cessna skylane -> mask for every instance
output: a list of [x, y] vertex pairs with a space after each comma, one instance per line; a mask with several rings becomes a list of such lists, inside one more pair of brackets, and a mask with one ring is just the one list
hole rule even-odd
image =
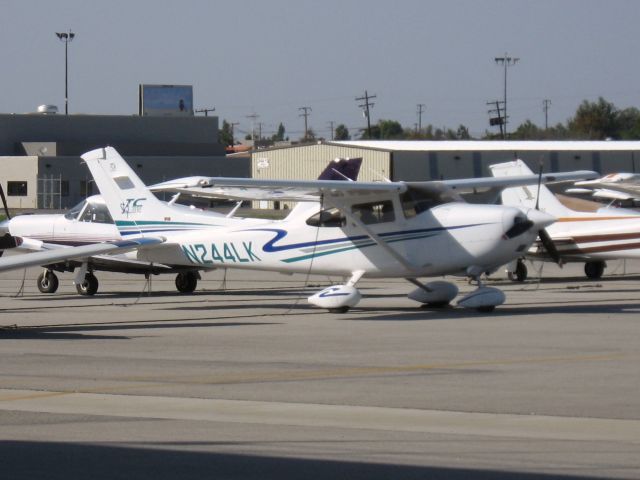
[[[64, 214], [46, 214], [22, 215], [11, 218], [1, 186], [0, 193], [8, 220], [0, 222], [0, 257], [4, 248], [15, 247], [10, 236], [24, 238], [18, 249], [22, 251], [37, 251], [121, 240], [121, 236], [113, 221], [102, 196], [96, 195], [87, 198]], [[169, 265], [147, 262], [118, 255], [95, 255], [87, 259], [83, 268], [83, 260], [66, 259], [58, 262], [45, 264], [36, 281], [38, 289], [43, 293], [54, 293], [60, 284], [55, 272], [81, 272], [73, 278], [77, 292], [82, 295], [94, 295], [100, 286], [94, 271], [105, 271], [151, 275], [174, 273], [176, 277], [175, 284], [180, 293], [192, 293], [196, 288], [200, 275], [199, 271], [210, 267], [191, 265]], [[161, 224], [152, 223], [147, 227], [157, 233], [167, 228], [173, 231], [185, 228], [192, 229], [236, 225], [245, 227], [254, 223], [263, 223], [263, 220], [235, 217], [236, 208], [225, 214], [200, 209], [175, 203], [180, 194], [176, 194], [162, 209], [162, 216], [157, 217]], [[343, 159], [338, 158], [330, 161], [318, 179], [333, 180], [357, 180], [362, 158]], [[206, 182], [209, 177], [188, 177], [169, 181], [150, 187], [155, 191], [161, 192], [177, 187], [196, 187]], [[5, 246], [1, 237], [6, 234], [10, 235], [4, 238]]]
[[[556, 217], [556, 223], [545, 230], [538, 241], [521, 256], [531, 259], [556, 262], [560, 264], [568, 262], [585, 262], [584, 272], [588, 278], [596, 279], [602, 276], [606, 267], [605, 260], [636, 258], [640, 258], [640, 213], [624, 209], [606, 209], [590, 212], [574, 211], [563, 205], [547, 187], [541, 186], [522, 186], [504, 189], [501, 194], [503, 205], [524, 208], [536, 208]], [[489, 166], [495, 178], [507, 178], [533, 174], [522, 159]], [[510, 278], [524, 281], [527, 277], [527, 269], [521, 258], [507, 266]]]
[[[224, 197], [227, 190], [230, 198], [296, 200], [300, 202], [284, 220], [210, 228], [178, 229], [167, 217], [166, 206], [155, 197], [113, 148], [108, 147], [90, 151], [82, 156], [90, 170], [122, 237], [122, 241], [96, 244], [92, 248], [101, 254], [128, 251], [127, 256], [136, 260], [178, 267], [213, 268], [239, 268], [294, 273], [341, 275], [349, 279], [343, 284], [330, 286], [307, 298], [311, 304], [335, 312], [343, 312], [356, 305], [362, 296], [355, 286], [362, 277], [398, 277], [406, 279], [417, 287], [408, 297], [421, 303], [436, 306], [446, 305], [458, 295], [457, 285], [445, 281], [419, 282], [421, 276], [462, 275], [474, 279], [479, 287], [456, 302], [462, 307], [491, 311], [506, 300], [503, 291], [482, 284], [481, 276], [522, 255], [545, 227], [553, 223], [554, 217], [532, 208], [523, 209], [498, 205], [474, 205], [463, 202], [457, 191], [482, 187], [491, 188], [594, 177], [594, 172], [578, 172], [503, 178], [489, 178], [418, 182], [354, 182], [330, 180], [300, 181], [221, 178], [211, 178], [196, 187], [200, 196]], [[24, 255], [22, 262], [10, 262], [16, 257], [0, 260], [0, 270], [93, 255], [91, 245]]]

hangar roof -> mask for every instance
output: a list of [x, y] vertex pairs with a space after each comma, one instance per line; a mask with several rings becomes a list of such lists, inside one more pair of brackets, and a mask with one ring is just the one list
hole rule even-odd
[[527, 151], [640, 151], [640, 141], [517, 141], [474, 140], [470, 141], [457, 140], [451, 141], [378, 140], [377, 140], [336, 141], [328, 142], [326, 144], [348, 147], [395, 151]]

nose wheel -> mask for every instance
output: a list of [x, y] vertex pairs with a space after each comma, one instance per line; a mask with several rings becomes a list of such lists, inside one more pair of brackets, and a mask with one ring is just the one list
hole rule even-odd
[[522, 260], [523, 259], [518, 259], [516, 266], [515, 271], [510, 271], [507, 273], [509, 280], [514, 281], [523, 282], [527, 279], [528, 275], [528, 271], [526, 266]]

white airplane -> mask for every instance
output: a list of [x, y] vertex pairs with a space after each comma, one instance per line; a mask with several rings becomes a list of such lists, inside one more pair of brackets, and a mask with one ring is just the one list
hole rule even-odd
[[[0, 191], [7, 219], [0, 223], [0, 236], [8, 234], [4, 247], [0, 239], [0, 257], [4, 248], [16, 248], [22, 251], [52, 250], [64, 246], [76, 246], [122, 240], [121, 235], [112, 218], [101, 195], [90, 196], [64, 214], [46, 214], [24, 215], [11, 218], [4, 197], [4, 192]], [[193, 266], [171, 265], [147, 262], [119, 255], [96, 255], [87, 259], [85, 268], [82, 261], [70, 259], [46, 265], [35, 281], [41, 293], [55, 293], [60, 283], [54, 271], [63, 272], [85, 271], [84, 277], [75, 276], [74, 282], [78, 293], [82, 295], [94, 295], [100, 286], [94, 271], [106, 271], [149, 275], [176, 273], [176, 289], [182, 293], [193, 293], [200, 278], [199, 270], [207, 268]], [[237, 207], [227, 214], [217, 213], [175, 203], [177, 195], [164, 206], [156, 217], [161, 223], [153, 222], [147, 226], [146, 231], [161, 232], [167, 229], [173, 230], [186, 228], [193, 229], [214, 226], [249, 225], [254, 222], [262, 224], [263, 220], [234, 217]], [[319, 179], [355, 180], [358, 175], [362, 158], [333, 159], [320, 175]], [[199, 187], [207, 184], [208, 177], [187, 177], [166, 182], [150, 187], [155, 191], [161, 192], [176, 188]], [[11, 237], [25, 238], [18, 247], [12, 242]]]
[[630, 173], [611, 173], [600, 178], [591, 180], [576, 182], [574, 187], [566, 190], [567, 193], [574, 194], [588, 194], [597, 199], [602, 199], [610, 201], [619, 206], [628, 207], [636, 207], [640, 206], [640, 174]]
[[[158, 235], [157, 226], [163, 226], [163, 207], [112, 147], [90, 151], [83, 156], [122, 236], [130, 241], [104, 243], [94, 246], [102, 253], [132, 250], [128, 255], [140, 261], [203, 268], [239, 268], [294, 273], [341, 275], [349, 278], [345, 284], [331, 286], [309, 297], [310, 304], [336, 312], [343, 312], [356, 305], [362, 296], [355, 286], [362, 277], [403, 277], [418, 287], [408, 296], [422, 304], [445, 305], [456, 297], [458, 290], [454, 284], [440, 280], [424, 284], [417, 279], [424, 276], [463, 275], [477, 280], [478, 288], [458, 301], [459, 306], [490, 311], [505, 301], [504, 293], [498, 289], [482, 285], [480, 277], [519, 256], [530, 247], [540, 231], [553, 222], [554, 217], [531, 208], [523, 209], [497, 205], [476, 205], [464, 203], [455, 191], [466, 188], [499, 187], [537, 183], [540, 177], [534, 175], [501, 179], [491, 178], [426, 182], [350, 182], [330, 180], [298, 181], [210, 178], [207, 185], [218, 197], [226, 187], [236, 195], [241, 191], [246, 199], [270, 198], [276, 191], [279, 199], [314, 201], [298, 204], [284, 220], [268, 221], [258, 224], [174, 231], [169, 226]], [[23, 256], [22, 263], [4, 263], [13, 259], [0, 259], [0, 271], [53, 259], [85, 258], [91, 251], [89, 245], [61, 252], [39, 252]], [[541, 175], [540, 182], [594, 177], [594, 172]]]
[[[596, 279], [601, 277], [606, 267], [606, 260], [629, 258], [640, 258], [640, 215], [636, 212], [624, 209], [603, 209], [593, 212], [574, 211], [563, 205], [547, 187], [542, 185], [538, 187], [524, 186], [504, 189], [501, 194], [503, 205], [525, 208], [537, 208], [557, 218], [557, 222], [545, 230], [550, 238], [538, 241], [526, 253], [526, 257], [559, 263], [574, 262], [585, 262], [584, 272], [588, 278]], [[522, 159], [490, 166], [493, 175], [498, 178], [531, 174], [532, 172]], [[507, 268], [510, 278], [524, 281], [527, 276], [527, 268], [520, 258], [517, 262], [512, 262]]]

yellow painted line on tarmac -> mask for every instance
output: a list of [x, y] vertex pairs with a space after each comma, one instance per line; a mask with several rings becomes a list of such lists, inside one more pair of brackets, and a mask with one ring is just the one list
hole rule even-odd
[[326, 379], [356, 376], [372, 376], [393, 373], [413, 373], [422, 371], [463, 369], [487, 366], [502, 366], [524, 364], [555, 363], [594, 361], [605, 361], [616, 360], [630, 355], [617, 353], [615, 354], [585, 355], [579, 356], [526, 358], [520, 359], [499, 359], [493, 360], [396, 366], [358, 367], [351, 367], [294, 371], [272, 371], [241, 374], [230, 374], [195, 376], [139, 376], [118, 378], [117, 380], [139, 382], [164, 382], [186, 384], [225, 384], [259, 382], [267, 382]]
[[416, 373], [437, 370], [459, 370], [490, 366], [501, 366], [552, 363], [610, 361], [632, 356], [628, 354], [614, 353], [593, 355], [541, 357], [514, 359], [499, 359], [462, 362], [423, 364], [399, 366], [353, 367], [287, 371], [282, 370], [274, 371], [189, 376], [185, 375], [175, 376], [132, 376], [113, 378], [108, 380], [127, 383], [115, 385], [104, 385], [91, 388], [79, 388], [67, 391], [47, 392], [34, 392], [25, 397], [12, 395], [0, 396], [0, 402], [4, 402], [61, 396], [78, 393], [117, 393], [162, 387], [170, 384], [191, 385], [225, 385], [252, 383], [325, 380], [347, 378], [357, 376], [374, 376], [398, 373]]

